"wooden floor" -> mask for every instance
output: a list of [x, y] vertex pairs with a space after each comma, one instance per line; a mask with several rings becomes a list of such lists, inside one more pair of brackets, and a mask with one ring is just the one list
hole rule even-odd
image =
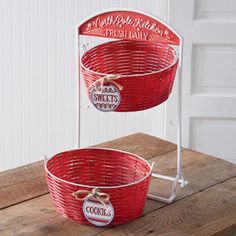
[[[51, 202], [44, 176], [43, 162], [39, 162], [12, 170], [0, 173], [0, 235], [4, 236], [13, 235], [61, 235], [65, 236], [76, 235], [105, 235], [109, 236], [118, 235], [136, 235], [174, 235], [188, 236], [197, 235], [201, 236], [208, 235], [214, 235], [231, 236], [236, 235], [236, 165], [210, 156], [189, 150], [183, 150], [183, 168], [186, 178], [191, 182], [185, 189], [179, 189], [178, 196], [175, 202], [169, 205], [151, 200], [147, 200], [145, 209], [142, 217], [137, 220], [127, 224], [111, 228], [103, 228], [88, 226], [83, 226], [62, 217], [56, 213]], [[163, 174], [175, 176], [176, 170], [176, 145], [151, 136], [139, 133], [99, 145], [97, 146], [119, 149], [135, 153], [142, 156], [151, 162], [155, 161], [154, 171]], [[167, 197], [171, 187], [168, 182], [158, 180], [153, 180], [151, 184], [149, 192], [158, 193]]]

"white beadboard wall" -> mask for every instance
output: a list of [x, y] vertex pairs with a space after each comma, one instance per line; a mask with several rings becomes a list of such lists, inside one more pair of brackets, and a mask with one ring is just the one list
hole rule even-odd
[[[48, 156], [64, 150], [76, 148], [78, 143], [77, 136], [78, 125], [77, 76], [75, 44], [75, 26], [82, 20], [90, 15], [107, 8], [123, 7], [143, 10], [165, 19], [167, 9], [166, 0], [44, 0], [0, 0], [0, 7], [0, 91], [0, 105], [1, 109], [0, 124], [0, 156], [1, 160], [0, 171], [9, 169], [40, 160], [42, 160], [44, 153]], [[95, 111], [93, 107], [87, 108], [88, 102], [83, 85], [82, 87], [81, 146], [87, 146], [139, 131], [162, 137], [164, 136], [164, 129], [165, 107], [161, 106], [144, 112], [132, 113], [115, 113], [105, 114]]]

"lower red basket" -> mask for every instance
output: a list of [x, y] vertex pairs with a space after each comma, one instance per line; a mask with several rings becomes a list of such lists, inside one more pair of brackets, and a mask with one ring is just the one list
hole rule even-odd
[[[151, 166], [146, 160], [134, 154], [117, 150], [97, 148], [87, 148], [69, 151], [58, 154], [49, 159], [45, 164], [45, 171], [50, 193], [55, 207], [59, 214], [85, 225], [108, 226], [122, 224], [138, 218], [143, 212], [151, 177]], [[104, 196], [109, 196], [109, 201], [103, 202]], [[82, 195], [78, 200], [75, 196], [75, 193]]]

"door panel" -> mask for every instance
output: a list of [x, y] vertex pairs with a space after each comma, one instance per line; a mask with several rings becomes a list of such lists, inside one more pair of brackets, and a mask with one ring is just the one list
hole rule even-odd
[[236, 46], [226, 45], [196, 45], [193, 47], [192, 76], [192, 94], [205, 93], [211, 94], [218, 93], [222, 94], [235, 93], [236, 91], [236, 78], [236, 72], [235, 68], [236, 58]]
[[235, 0], [196, 0], [195, 3], [195, 9], [196, 15], [195, 13], [196, 19], [205, 19], [224, 18], [230, 18], [235, 17], [236, 11], [236, 9]]
[[[170, 2], [170, 22], [180, 33], [184, 39], [183, 78], [183, 100], [182, 98], [183, 110], [182, 118], [183, 126], [183, 140], [184, 146], [222, 158], [236, 163], [236, 151], [234, 142], [236, 137], [236, 72], [235, 68], [236, 64], [236, 2], [232, 0], [183, 0], [181, 5], [175, 0]], [[169, 112], [176, 106], [174, 101], [167, 103], [167, 122], [166, 129], [168, 138], [172, 140], [176, 138], [172, 135], [175, 124], [174, 112]]]
[[193, 118], [191, 121], [191, 132], [190, 143], [195, 146], [195, 149], [200, 150], [205, 153], [213, 155], [217, 155], [219, 157], [225, 157], [226, 160], [230, 161], [235, 162], [236, 145], [235, 144], [236, 123], [236, 119], [212, 119], [214, 118], [209, 119]]

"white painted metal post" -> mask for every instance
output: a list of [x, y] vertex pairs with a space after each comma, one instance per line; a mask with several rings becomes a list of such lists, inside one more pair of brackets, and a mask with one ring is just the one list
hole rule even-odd
[[182, 116], [182, 67], [183, 47], [183, 43], [182, 38], [180, 42], [179, 59], [178, 78], [178, 115], [177, 134], [177, 174], [178, 178], [182, 179], [182, 139], [182, 120], [181, 122]]
[[182, 72], [183, 54], [183, 39], [181, 38], [180, 42], [179, 59], [178, 78], [178, 115], [177, 134], [177, 175], [176, 177], [182, 188], [188, 184], [188, 181], [185, 180], [182, 169]]
[[77, 38], [77, 42], [76, 44], [78, 48], [77, 49], [77, 56], [76, 54], [77, 60], [77, 64], [78, 78], [77, 77], [78, 81], [78, 115], [77, 113], [78, 117], [78, 135], [77, 139], [78, 144], [78, 148], [81, 148], [81, 117], [81, 83], [80, 62], [80, 36], [76, 27], [76, 33], [77, 35], [76, 40]]

